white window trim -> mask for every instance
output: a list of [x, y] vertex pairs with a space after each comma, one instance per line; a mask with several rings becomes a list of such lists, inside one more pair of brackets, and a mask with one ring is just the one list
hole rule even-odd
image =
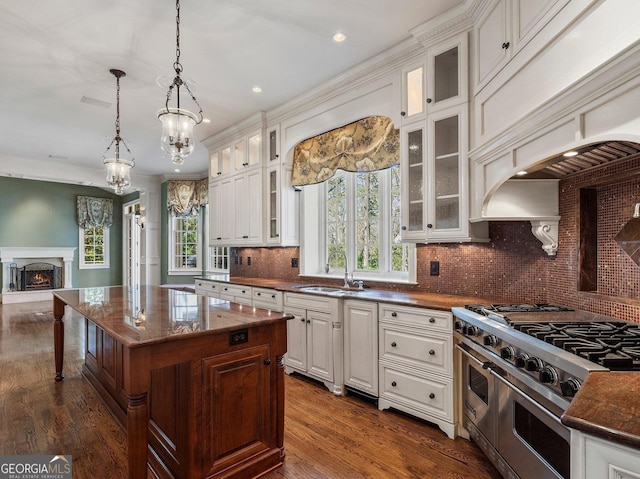
[[[301, 238], [300, 251], [300, 276], [315, 277], [325, 279], [344, 279], [344, 269], [333, 269], [327, 274], [324, 270], [327, 259], [324, 255], [326, 251], [326, 206], [327, 201], [325, 183], [303, 186], [300, 207], [301, 215], [300, 234]], [[361, 270], [354, 270], [355, 250], [355, 244], [347, 244], [347, 250], [349, 273], [356, 280], [406, 284], [417, 284], [416, 248], [414, 244], [409, 243], [408, 261], [409, 265], [407, 273], [393, 272], [376, 272]], [[385, 222], [388, 218], [390, 206], [388, 200], [384, 200], [381, 206], [381, 215]], [[389, 242], [385, 246], [385, 251], [390, 246], [390, 231], [380, 232], [381, 240]], [[390, 196], [386, 182], [382, 194], [384, 199]], [[354, 205], [347, 205], [348, 209], [353, 209]], [[352, 229], [351, 220], [347, 226]]]
[[103, 264], [85, 264], [84, 245], [85, 238], [84, 232], [84, 228], [80, 227], [78, 228], [79, 236], [79, 269], [110, 269], [110, 229], [106, 227], [103, 227], [104, 243], [103, 241], [104, 256], [105, 260]]
[[168, 237], [168, 268], [167, 275], [174, 276], [192, 276], [201, 274], [202, 270], [202, 247], [201, 243], [202, 233], [202, 224], [201, 217], [198, 217], [198, 227], [197, 236], [199, 240], [196, 245], [196, 267], [175, 268], [175, 251], [174, 230], [176, 217], [169, 214]]

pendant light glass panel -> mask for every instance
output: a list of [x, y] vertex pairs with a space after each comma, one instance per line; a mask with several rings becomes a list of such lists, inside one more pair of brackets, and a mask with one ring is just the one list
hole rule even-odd
[[161, 144], [162, 150], [172, 157], [173, 162], [177, 164], [181, 164], [184, 158], [192, 153], [195, 147], [193, 139], [193, 129], [196, 124], [198, 119], [195, 114], [185, 109], [173, 108], [164, 108], [158, 111], [158, 117], [162, 125]]

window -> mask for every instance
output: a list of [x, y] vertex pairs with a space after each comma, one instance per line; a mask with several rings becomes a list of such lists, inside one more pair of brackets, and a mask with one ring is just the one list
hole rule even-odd
[[79, 266], [81, 269], [102, 268], [109, 268], [109, 229], [105, 227], [90, 226], [86, 228], [79, 228], [79, 244], [81, 248], [81, 252], [79, 256], [80, 261]]
[[319, 232], [324, 231], [325, 247], [319, 249], [320, 258], [319, 264], [329, 263], [331, 269], [344, 268], [346, 257], [350, 273], [355, 273], [356, 279], [361, 278], [382, 279], [375, 276], [384, 276], [385, 280], [408, 281], [414, 276], [410, 274], [411, 259], [414, 252], [414, 246], [400, 243], [400, 171], [397, 165], [385, 170], [370, 172], [349, 173], [340, 171], [324, 183], [324, 196], [326, 208], [324, 219], [319, 226]]
[[199, 216], [170, 216], [170, 223], [169, 274], [192, 274], [201, 270], [200, 251], [200, 241], [201, 241]]
[[220, 272], [229, 273], [229, 254], [228, 252], [229, 248], [225, 246], [214, 246], [209, 248], [209, 254], [207, 272]]

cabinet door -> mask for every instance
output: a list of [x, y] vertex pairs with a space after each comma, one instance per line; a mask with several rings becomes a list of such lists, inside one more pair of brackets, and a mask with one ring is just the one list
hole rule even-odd
[[296, 308], [285, 307], [285, 313], [293, 315], [294, 319], [287, 321], [287, 351], [285, 357], [285, 364], [290, 367], [302, 371], [307, 371], [307, 316], [305, 310]]
[[209, 187], [209, 239], [210, 245], [216, 245], [220, 243], [222, 239], [222, 233], [220, 209], [220, 198], [221, 182], [217, 181], [211, 181]]
[[402, 200], [401, 218], [402, 222], [401, 229], [402, 241], [419, 241], [425, 239], [424, 217], [425, 215], [424, 190], [426, 147], [426, 129], [423, 122], [419, 122], [401, 129], [401, 173], [402, 177], [401, 186], [402, 192], [401, 196]]
[[247, 164], [247, 158], [246, 147], [244, 139], [235, 143], [233, 147], [233, 170], [236, 171], [242, 170]]
[[218, 227], [216, 239], [219, 237], [222, 244], [228, 244], [231, 239], [231, 233], [234, 229], [235, 213], [235, 205], [230, 203], [233, 201], [233, 184], [231, 178], [225, 178], [220, 183], [220, 189], [218, 197], [218, 205], [216, 206], [218, 214]]
[[248, 236], [248, 243], [253, 244], [258, 244], [262, 243], [262, 237], [263, 229], [262, 220], [263, 216], [262, 212], [263, 210], [262, 193], [263, 189], [262, 180], [262, 169], [257, 169], [247, 173], [247, 186], [248, 190], [243, 191], [242, 199], [248, 203], [246, 233]]
[[468, 68], [467, 64], [468, 50], [467, 32], [429, 49], [427, 53], [427, 114], [458, 104], [466, 102], [468, 98]]
[[261, 137], [260, 133], [256, 133], [248, 138], [247, 141], [248, 149], [246, 162], [246, 166], [252, 166], [260, 164], [262, 156], [261, 152], [262, 146]]
[[378, 396], [378, 328], [377, 303], [365, 301], [345, 300], [344, 305], [344, 354], [345, 384], [374, 396]]
[[510, 27], [510, 22], [507, 22], [509, 6], [507, 0], [494, 0], [481, 17], [474, 29], [475, 41], [475, 77], [476, 85], [480, 88], [508, 61], [511, 50], [507, 45], [511, 36]]
[[453, 240], [460, 239], [468, 235], [468, 215], [466, 191], [465, 187], [467, 179], [466, 168], [466, 129], [462, 128], [466, 121], [466, 109], [457, 107], [429, 116], [429, 126], [428, 141], [430, 145], [428, 167], [428, 189], [429, 193], [427, 219], [427, 240]]
[[425, 81], [426, 65], [422, 62], [408, 66], [402, 72], [402, 102], [401, 109], [402, 123], [414, 121], [425, 117]]
[[202, 445], [203, 477], [209, 477], [253, 456], [274, 447], [276, 441], [270, 425], [272, 404], [270, 391], [271, 371], [269, 346], [265, 345], [205, 358], [202, 362]]
[[307, 348], [308, 372], [322, 379], [329, 381], [334, 381], [333, 358], [333, 327], [331, 314], [323, 312], [307, 311]]
[[280, 166], [278, 164], [267, 169], [267, 190], [266, 194], [267, 202], [267, 241], [270, 243], [280, 243], [280, 190], [279, 186], [280, 174]]

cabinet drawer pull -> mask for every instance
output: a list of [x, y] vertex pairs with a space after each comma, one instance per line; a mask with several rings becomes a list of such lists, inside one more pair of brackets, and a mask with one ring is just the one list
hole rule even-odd
[[432, 317], [429, 319], [429, 324], [430, 322], [432, 324], [436, 322], [436, 319]]
[[395, 311], [391, 313], [392, 318], [393, 317], [397, 317], [397, 311], [396, 313]]
[[310, 324], [311, 321], [308, 319], [306, 321], [307, 324]]
[[427, 98], [426, 100], [426, 104], [427, 102], [428, 104], [432, 103], [432, 99], [431, 98]]
[[274, 295], [273, 293], [271, 297], [273, 298], [271, 299], [273, 299], [277, 298], [276, 297], [275, 293]]
[[435, 354], [435, 349], [434, 351], [433, 349], [429, 351], [429, 355], [434, 356]]
[[261, 296], [261, 293], [259, 292], [255, 293], [258, 295], [256, 296]]
[[246, 294], [246, 291], [244, 290], [241, 291], [242, 294]]
[[396, 387], [397, 385], [396, 381], [393, 381], [391, 384], [392, 387]]
[[248, 235], [243, 235], [242, 238], [244, 239], [248, 239]]
[[395, 348], [397, 346], [396, 342], [392, 342], [391, 344], [392, 345], [390, 346]]
[[304, 322], [306, 321], [305, 318], [301, 318], [301, 320], [300, 318], [301, 322], [305, 323]]
[[430, 393], [429, 396], [430, 399], [434, 399], [435, 398], [435, 394], [434, 393]]
[[271, 360], [272, 359], [268, 358], [263, 361], [264, 365], [268, 365], [267, 366], [271, 364]]

